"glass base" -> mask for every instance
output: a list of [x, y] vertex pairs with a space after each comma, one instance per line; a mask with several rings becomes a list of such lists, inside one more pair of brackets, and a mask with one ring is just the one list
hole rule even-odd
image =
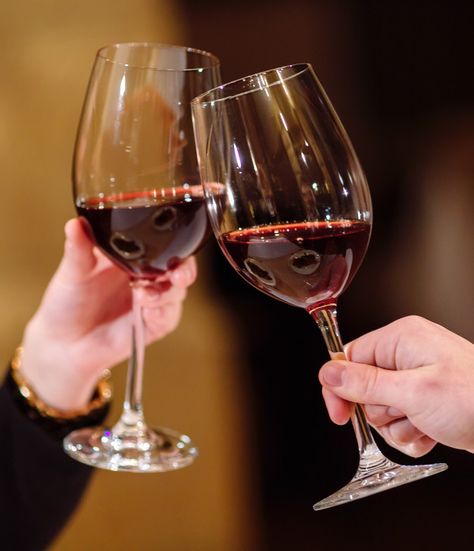
[[90, 466], [116, 471], [124, 471], [140, 473], [161, 472], [179, 469], [192, 463], [198, 454], [198, 450], [192, 443], [189, 437], [164, 428], [154, 430], [147, 427], [139, 433], [135, 431], [123, 432], [119, 435], [104, 427], [82, 428], [69, 434], [64, 440], [64, 448], [67, 454], [77, 460]]
[[313, 510], [320, 510], [344, 504], [405, 484], [433, 475], [445, 470], [449, 467], [443, 463], [428, 465], [405, 466], [387, 461], [383, 468], [374, 473], [373, 471], [369, 472], [358, 471], [351, 482], [330, 496], [317, 503], [313, 506]]

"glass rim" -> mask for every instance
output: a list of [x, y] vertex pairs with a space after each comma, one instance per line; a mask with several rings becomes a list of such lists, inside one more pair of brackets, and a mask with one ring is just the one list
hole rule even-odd
[[[280, 84], [300, 75], [308, 70], [312, 70], [312, 65], [307, 62], [301, 62], [286, 65], [258, 72], [242, 77], [238, 78], [215, 87], [199, 95], [192, 99], [191, 103], [193, 107], [199, 105], [203, 106], [210, 104], [221, 102], [229, 100], [252, 93], [258, 92], [264, 89]], [[206, 99], [207, 96], [211, 96], [218, 90], [223, 90], [239, 82], [244, 82], [271, 73], [277, 73], [286, 69], [293, 69], [291, 68], [297, 69], [295, 73], [266, 85], [262, 85], [257, 88], [242, 91], [228, 96], [212, 99]]]
[[[122, 42], [112, 43], [101, 47], [96, 53], [96, 57], [116, 65], [136, 69], [144, 69], [153, 70], [159, 72], [200, 72], [211, 69], [215, 69], [220, 67], [220, 60], [216, 55], [208, 51], [191, 47], [157, 42], [146, 41], [144, 42]], [[202, 65], [180, 69], [171, 67], [165, 67], [161, 68], [145, 65], [137, 65], [118, 61], [111, 58], [106, 52], [110, 50], [117, 50], [121, 47], [154, 47], [158, 49], [182, 50], [188, 53], [194, 53], [210, 60], [211, 64], [207, 66]]]

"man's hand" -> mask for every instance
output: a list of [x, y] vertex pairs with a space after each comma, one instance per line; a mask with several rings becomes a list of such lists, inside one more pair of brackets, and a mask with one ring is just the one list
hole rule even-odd
[[430, 451], [437, 443], [474, 452], [474, 344], [436, 324], [415, 316], [410, 316], [358, 338], [346, 347], [347, 356], [350, 361], [329, 361], [320, 369], [319, 378], [323, 388], [323, 394], [330, 417], [337, 424], [344, 424], [349, 420], [354, 403], [364, 404], [368, 420], [390, 445], [413, 457], [418, 457]]

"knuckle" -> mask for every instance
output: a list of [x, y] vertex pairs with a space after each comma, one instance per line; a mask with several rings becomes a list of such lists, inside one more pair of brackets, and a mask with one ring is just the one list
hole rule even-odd
[[365, 369], [361, 382], [361, 392], [363, 399], [369, 402], [371, 401], [371, 397], [377, 395], [377, 390], [379, 386], [379, 376], [378, 369], [374, 368], [374, 369]]
[[370, 424], [376, 427], [380, 427], [384, 425], [386, 421], [387, 416], [386, 411], [387, 408], [385, 406], [373, 405], [366, 405], [364, 409], [368, 420]]
[[407, 391], [410, 395], [411, 403], [415, 400], [420, 400], [420, 397], [429, 398], [429, 400], [433, 400], [443, 392], [446, 387], [445, 378], [437, 376], [436, 369], [432, 369], [429, 365], [425, 367], [421, 367], [416, 370], [416, 377], [411, 377], [411, 386]]
[[418, 315], [409, 315], [398, 321], [409, 329], [414, 331], [418, 331], [424, 329], [430, 325], [430, 322], [426, 319]]

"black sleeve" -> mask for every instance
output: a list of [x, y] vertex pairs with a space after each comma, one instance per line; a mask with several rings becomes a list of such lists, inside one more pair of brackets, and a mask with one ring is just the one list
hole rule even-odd
[[39, 551], [45, 549], [65, 524], [77, 506], [94, 470], [68, 457], [63, 450], [61, 438], [52, 434], [33, 421], [21, 410], [9, 385], [8, 377], [0, 388], [0, 529], [1, 548], [10, 551]]

